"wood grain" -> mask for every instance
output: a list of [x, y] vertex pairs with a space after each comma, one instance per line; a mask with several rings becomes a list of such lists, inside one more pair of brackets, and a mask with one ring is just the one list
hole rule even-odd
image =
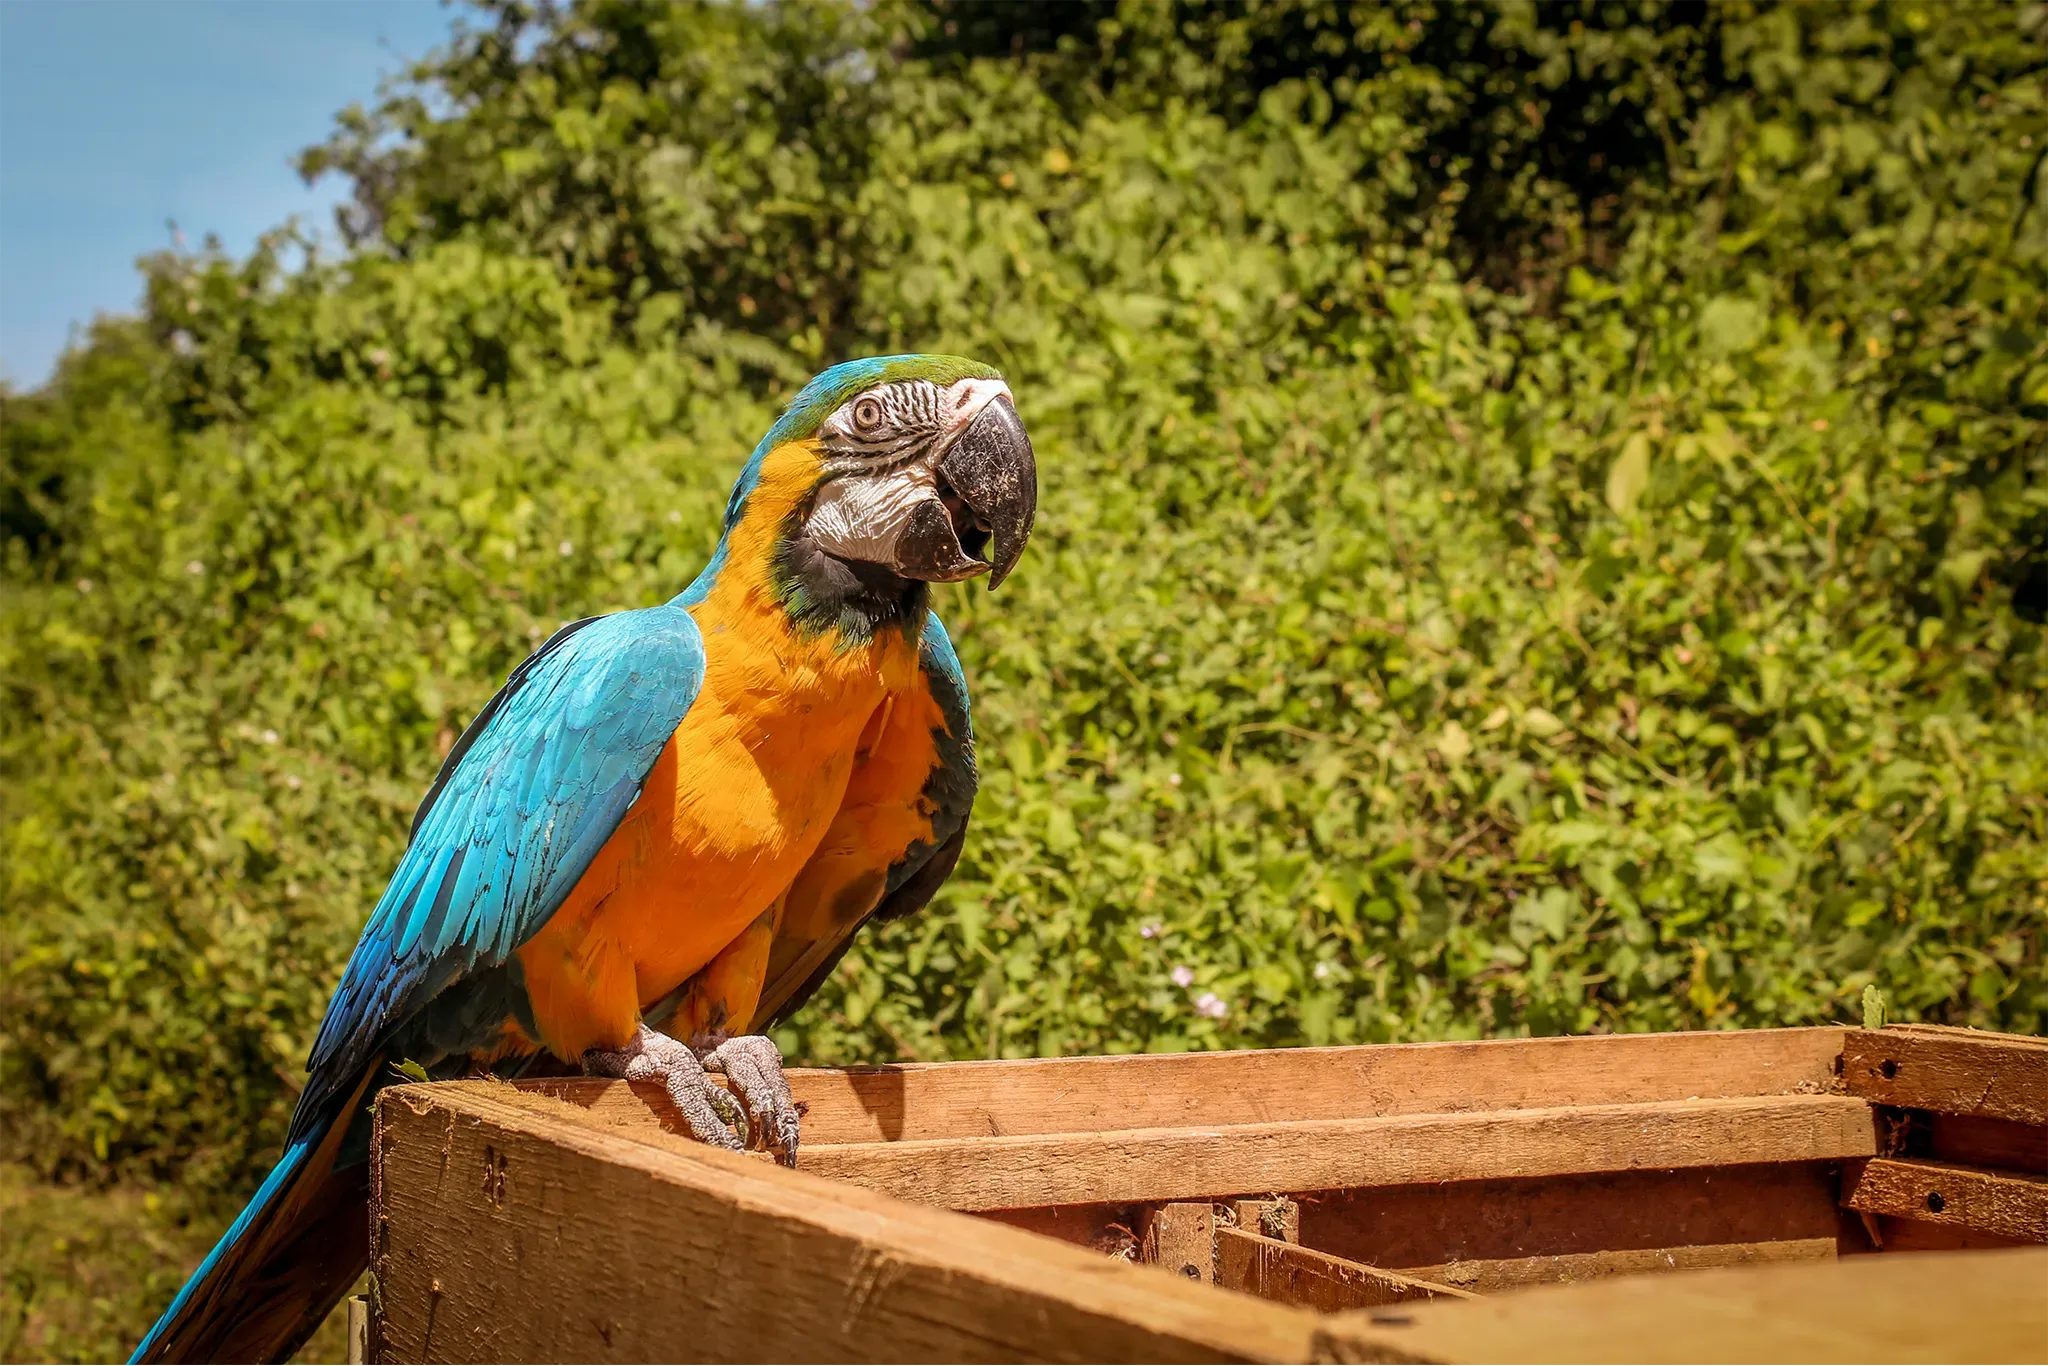
[[1215, 1280], [1215, 1244], [1218, 1229], [1213, 1205], [1206, 1201], [1164, 1203], [1152, 1211], [1146, 1221], [1139, 1260], [1187, 1280], [1210, 1285]]
[[1917, 1151], [1911, 1155], [2048, 1176], [2048, 1127], [1983, 1117], [1934, 1113], [1929, 1115], [1924, 1154]]
[[[788, 1072], [794, 1096], [808, 1107], [804, 1122], [806, 1145], [978, 1138], [1360, 1118], [1782, 1094], [1830, 1088], [1846, 1031], [1821, 1028], [1531, 1039], [902, 1065]], [[519, 1083], [593, 1110], [606, 1121], [680, 1128], [659, 1087], [577, 1078], [551, 1078]]]
[[1225, 1227], [1215, 1230], [1216, 1284], [1225, 1288], [1243, 1291], [1268, 1300], [1325, 1312], [1441, 1298], [1475, 1298], [1468, 1292], [1406, 1274], [1371, 1267], [1237, 1228]]
[[380, 1302], [374, 1351], [380, 1361], [890, 1360], [895, 1361], [1300, 1360], [1317, 1321], [1303, 1310], [1246, 1301], [997, 1225], [892, 1199], [660, 1134], [626, 1139], [555, 1102], [486, 1082], [394, 1087], [379, 1099], [372, 1245]]
[[1609, 1250], [1596, 1252], [1490, 1260], [1474, 1260], [1401, 1268], [1403, 1275], [1479, 1294], [1491, 1294], [1539, 1285], [1571, 1283], [1618, 1275], [1632, 1275], [1741, 1265], [1830, 1260], [1837, 1256], [1837, 1238], [1831, 1237]]
[[1394, 1350], [1416, 1359], [1450, 1362], [1676, 1363], [1681, 1362], [1993, 1362], [2041, 1360], [2048, 1350], [2048, 1250], [1856, 1257], [1828, 1263], [1730, 1268], [1664, 1276], [1621, 1277], [1456, 1303], [1412, 1304], [1331, 1316], [1317, 1342], [1315, 1360], [1336, 1362], [1385, 1361]]
[[1953, 1223], [1941, 1224], [1921, 1219], [1874, 1215], [1866, 1215], [1874, 1229], [1876, 1242], [1872, 1250], [1888, 1253], [1978, 1250], [2024, 1247], [2034, 1245], [2028, 1240], [2007, 1238], [1969, 1229]]
[[1285, 1198], [1271, 1199], [1244, 1199], [1235, 1201], [1232, 1208], [1237, 1227], [1249, 1232], [1290, 1243], [1300, 1243], [1300, 1208], [1297, 1201]]
[[1844, 1175], [1842, 1202], [1848, 1209], [1967, 1229], [2001, 1238], [2048, 1243], [2048, 1177], [2026, 1174], [2002, 1174], [1956, 1164], [1925, 1160], [1878, 1159], [1852, 1166]]
[[1292, 1191], [1608, 1171], [1718, 1166], [1734, 1160], [1783, 1163], [1871, 1156], [1876, 1152], [1869, 1107], [1846, 1096], [1796, 1095], [1491, 1112], [999, 1138], [812, 1146], [801, 1157], [803, 1169], [925, 1204], [971, 1210], [1077, 1203], [1214, 1199], [1222, 1192]]
[[1391, 1268], [1440, 1266], [1451, 1263], [1505, 1263], [1606, 1253], [1824, 1240], [1836, 1237], [1841, 1227], [1836, 1163], [1811, 1163], [1592, 1174], [1534, 1179], [1474, 1181], [1325, 1192], [1301, 1198], [1300, 1235], [1304, 1244], [1353, 1260]]
[[2048, 1125], [2048, 1039], [1930, 1026], [1891, 1026], [1883, 1030], [1849, 1030], [1844, 1042], [1842, 1080], [1851, 1092], [1883, 1105], [2005, 1120], [2030, 1125]]
[[1139, 1260], [1143, 1232], [1155, 1206], [1143, 1204], [1075, 1204], [974, 1212], [977, 1217], [1081, 1246], [1101, 1254], [1129, 1261]]

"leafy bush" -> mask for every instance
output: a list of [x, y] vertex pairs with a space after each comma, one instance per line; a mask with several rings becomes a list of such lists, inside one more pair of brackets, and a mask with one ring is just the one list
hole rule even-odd
[[[142, 1330], [172, 1297], [219, 1231], [211, 1218], [193, 1219], [184, 1198], [126, 1188], [96, 1190], [43, 1183], [13, 1164], [0, 1164], [0, 1319], [0, 1361], [125, 1361]], [[346, 1361], [346, 1313], [333, 1315], [294, 1360], [305, 1362]], [[218, 1203], [217, 1192], [202, 1192], [201, 1204]]]
[[2048, 11], [2040, 5], [1290, 5], [529, 7], [482, 8], [455, 43], [305, 161], [354, 178], [347, 253], [301, 260], [290, 232], [244, 261], [209, 252], [152, 259], [145, 317], [102, 327], [42, 392], [6, 398], [0, 760], [0, 1134], [44, 1176], [157, 1178], [238, 1194], [272, 1156], [317, 1016], [441, 753], [508, 670], [561, 619], [665, 599], [696, 572], [737, 464], [794, 383], [834, 358], [910, 348], [981, 355], [1006, 369], [1040, 449], [1040, 533], [1011, 585], [942, 594], [975, 694], [986, 780], [961, 870], [930, 913], [868, 937], [782, 1042], [813, 1062], [1790, 1024], [1849, 1018], [1874, 979], [1901, 1016], [2036, 1031], [2048, 1026], [2048, 723], [2048, 308]]

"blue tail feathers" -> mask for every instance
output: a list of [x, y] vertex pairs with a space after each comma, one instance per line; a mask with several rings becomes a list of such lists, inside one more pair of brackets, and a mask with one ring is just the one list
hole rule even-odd
[[279, 1162], [138, 1346], [131, 1362], [190, 1361], [286, 1361], [318, 1328], [368, 1265], [369, 1100], [386, 1070], [381, 1054], [364, 1067], [344, 1094], [301, 1104]]
[[250, 1200], [142, 1340], [131, 1359], [131, 1364], [150, 1359], [223, 1265], [228, 1256], [274, 1209], [291, 1187], [295, 1176], [300, 1172], [321, 1134], [317, 1132], [302, 1137], [290, 1146]]

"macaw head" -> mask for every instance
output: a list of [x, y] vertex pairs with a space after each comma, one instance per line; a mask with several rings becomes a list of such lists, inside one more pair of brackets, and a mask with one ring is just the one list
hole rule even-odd
[[994, 368], [953, 356], [907, 355], [849, 361], [825, 371], [805, 385], [757, 447], [727, 503], [724, 543], [697, 591], [705, 591], [737, 541], [761, 537], [786, 600], [823, 621], [855, 598], [877, 603], [923, 584], [963, 580], [986, 573], [993, 588], [1014, 569], [1033, 527], [1037, 491], [1034, 453], [1004, 381]]
[[[777, 448], [795, 444], [816, 462], [793, 532], [819, 554], [922, 582], [951, 582], [988, 572], [992, 588], [1014, 568], [1033, 527], [1036, 499], [1035, 457], [1007, 385], [992, 367], [957, 357], [913, 355], [857, 360], [834, 366], [806, 384], [762, 442], [754, 463], [760, 466]], [[735, 505], [743, 501], [744, 488], [735, 490]]]

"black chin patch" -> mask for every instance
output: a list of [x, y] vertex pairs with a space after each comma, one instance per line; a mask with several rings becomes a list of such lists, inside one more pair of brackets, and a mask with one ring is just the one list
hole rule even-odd
[[794, 518], [785, 526], [775, 557], [775, 583], [779, 599], [799, 628], [808, 635], [838, 629], [853, 644], [865, 643], [890, 624], [900, 624], [914, 637], [923, 630], [928, 595], [926, 585], [875, 563], [844, 560], [824, 550]]

